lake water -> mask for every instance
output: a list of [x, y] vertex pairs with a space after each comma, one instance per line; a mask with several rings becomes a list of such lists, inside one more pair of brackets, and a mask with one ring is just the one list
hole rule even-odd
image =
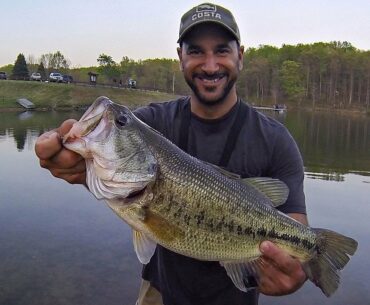
[[[96, 200], [83, 187], [70, 185], [63, 181], [53, 178], [48, 171], [40, 168], [34, 152], [34, 144], [38, 135], [57, 126], [66, 118], [77, 118], [82, 114], [77, 112], [61, 113], [25, 113], [0, 113], [0, 305], [7, 305], [107, 305], [122, 305], [135, 303], [139, 282], [141, 267], [133, 251], [131, 232], [128, 226], [122, 221], [102, 202]], [[330, 113], [289, 112], [286, 116], [276, 116], [288, 127], [298, 143], [304, 159], [306, 170], [305, 189], [311, 226], [329, 228], [355, 238], [359, 243], [359, 249], [342, 273], [342, 282], [337, 292], [331, 298], [327, 298], [309, 282], [299, 291], [293, 295], [281, 297], [261, 297], [260, 305], [285, 304], [359, 305], [370, 304], [370, 259], [369, 221], [370, 215], [370, 117], [337, 115]]]

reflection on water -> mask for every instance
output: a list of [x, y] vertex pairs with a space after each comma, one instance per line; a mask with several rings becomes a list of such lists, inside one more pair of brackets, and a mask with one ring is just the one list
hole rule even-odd
[[[52, 177], [46, 170], [41, 169], [33, 152], [34, 143], [38, 135], [57, 126], [67, 118], [79, 118], [80, 113], [35, 113], [26, 114], [12, 113], [0, 113], [0, 270], [0, 304], [14, 305], [85, 304], [135, 304], [141, 268], [133, 252], [130, 229], [101, 202], [97, 201], [82, 186], [73, 186]], [[360, 305], [368, 303], [370, 299], [368, 270], [370, 266], [367, 258], [370, 248], [368, 241], [370, 207], [368, 199], [370, 194], [370, 149], [369, 128], [370, 118], [362, 117], [335, 116], [331, 114], [294, 113], [290, 112], [285, 116], [279, 116], [280, 120], [286, 124], [296, 139], [304, 157], [306, 172], [305, 189], [311, 226], [326, 227], [353, 237], [359, 241], [359, 250], [344, 271], [341, 287], [333, 297], [327, 300], [316, 287], [309, 283], [294, 295], [277, 298], [262, 297], [261, 304], [300, 304]]]
[[344, 175], [340, 173], [334, 172], [325, 173], [321, 173], [305, 172], [306, 178], [315, 179], [319, 179], [329, 181], [335, 181], [339, 182], [344, 181]]
[[286, 124], [297, 141], [302, 152], [307, 170], [314, 172], [327, 173], [331, 176], [333, 172], [341, 174], [358, 171], [370, 172], [370, 160], [369, 156], [370, 148], [370, 118], [361, 116], [356, 117], [341, 115], [337, 115], [333, 113], [310, 113], [300, 112], [293, 116], [287, 115]]

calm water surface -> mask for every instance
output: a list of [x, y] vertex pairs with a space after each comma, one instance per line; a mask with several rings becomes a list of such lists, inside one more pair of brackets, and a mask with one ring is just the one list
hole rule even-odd
[[[135, 303], [141, 269], [132, 247], [131, 231], [127, 225], [111, 212], [104, 203], [96, 200], [82, 186], [73, 186], [51, 176], [49, 172], [39, 167], [33, 148], [38, 135], [57, 126], [66, 118], [78, 118], [82, 113], [0, 113], [0, 305], [79, 305], [83, 304], [100, 305], [122, 305]], [[293, 295], [275, 298], [262, 296], [260, 304], [304, 304], [357, 305], [370, 304], [370, 262], [368, 258], [370, 251], [369, 233], [370, 201], [370, 118], [337, 115], [326, 113], [289, 113], [285, 116], [276, 117], [291, 130], [303, 154], [306, 170], [305, 190], [311, 226], [329, 228], [351, 236], [359, 241], [359, 250], [342, 273], [342, 283], [337, 292], [329, 299], [310, 283]]]

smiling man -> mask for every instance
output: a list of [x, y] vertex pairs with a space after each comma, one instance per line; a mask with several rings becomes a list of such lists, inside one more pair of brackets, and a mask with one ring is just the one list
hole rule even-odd
[[[178, 48], [178, 53], [182, 70], [186, 81], [193, 93], [191, 98], [192, 106], [199, 108], [199, 111], [216, 112], [212, 114], [216, 117], [225, 114], [219, 111], [220, 107], [225, 112], [229, 110], [237, 101], [237, 97], [235, 84], [239, 73], [243, 65], [243, 49], [235, 39], [231, 39], [230, 33], [225, 28], [220, 25], [203, 23], [198, 25], [195, 29], [188, 31], [180, 41], [181, 47]], [[199, 116], [207, 116], [205, 112]]]
[[[172, 101], [161, 103], [155, 103], [138, 109], [134, 112], [139, 118], [157, 130], [188, 153], [204, 161], [218, 165], [244, 178], [261, 176], [277, 178], [285, 182], [291, 191], [285, 204], [278, 208], [300, 222], [307, 224], [303, 183], [303, 165], [301, 156], [293, 139], [283, 125], [259, 113], [243, 101], [238, 96], [235, 84], [243, 67], [243, 55], [244, 49], [241, 45], [238, 27], [231, 12], [219, 5], [204, 3], [193, 8], [183, 15], [180, 26], [178, 54], [185, 79], [192, 91], [191, 95]], [[299, 262], [271, 243], [267, 241], [261, 244], [260, 248], [264, 261], [262, 273], [258, 281], [252, 277], [244, 279], [248, 292], [243, 292], [236, 287], [218, 262], [200, 261], [174, 253], [158, 245], [155, 254], [143, 269], [143, 279], [138, 301], [139, 305], [157, 304], [174, 305], [220, 305], [231, 304], [236, 305], [257, 304], [259, 292], [269, 295], [282, 295], [294, 292], [305, 282], [306, 276]], [[49, 169], [53, 175], [72, 183], [85, 183], [86, 174], [84, 160], [78, 155], [65, 149], [61, 144], [61, 137], [71, 128], [73, 121], [68, 120], [57, 130], [40, 136], [36, 144], [36, 152], [40, 159], [41, 166]]]

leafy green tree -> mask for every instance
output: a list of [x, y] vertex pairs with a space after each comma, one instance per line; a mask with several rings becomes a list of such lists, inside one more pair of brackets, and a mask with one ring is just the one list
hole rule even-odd
[[28, 80], [29, 78], [29, 73], [26, 61], [24, 55], [21, 53], [20, 53], [17, 58], [14, 65], [12, 72], [11, 78], [13, 79], [20, 80]]
[[302, 76], [300, 68], [300, 64], [294, 61], [287, 60], [282, 63], [280, 74], [282, 87], [287, 97], [293, 100], [298, 100], [299, 106], [304, 95], [305, 90], [304, 85], [302, 81]]
[[127, 56], [123, 56], [121, 61], [119, 65], [120, 77], [120, 78], [123, 83], [127, 83], [128, 79], [130, 79], [131, 78], [136, 80], [137, 79], [136, 70], [137, 63], [132, 59], [128, 58]]
[[56, 53], [52, 53], [42, 54], [40, 60], [40, 61], [43, 65], [45, 69], [47, 69], [48, 73], [52, 72], [53, 71], [61, 71], [65, 72], [69, 69], [70, 63], [69, 59], [65, 58], [63, 54], [59, 51], [54, 52]]
[[41, 74], [41, 76], [42, 80], [46, 80], [47, 78], [47, 77], [46, 73], [45, 68], [42, 62], [40, 62], [39, 66], [38, 64], [37, 72]]
[[101, 53], [103, 54], [100, 54], [97, 60], [100, 66], [106, 67], [107, 66], [112, 66], [116, 65], [115, 61], [113, 60], [112, 56]]
[[97, 60], [99, 64], [98, 70], [100, 74], [104, 75], [111, 81], [116, 82], [120, 75], [119, 67], [118, 66], [111, 56], [110, 56], [103, 53], [101, 54], [100, 54]]
[[65, 58], [63, 54], [59, 51], [58, 51], [53, 54], [52, 53], [51, 61], [51, 65], [54, 69], [59, 70], [66, 70], [68, 69], [70, 64], [68, 59]]

